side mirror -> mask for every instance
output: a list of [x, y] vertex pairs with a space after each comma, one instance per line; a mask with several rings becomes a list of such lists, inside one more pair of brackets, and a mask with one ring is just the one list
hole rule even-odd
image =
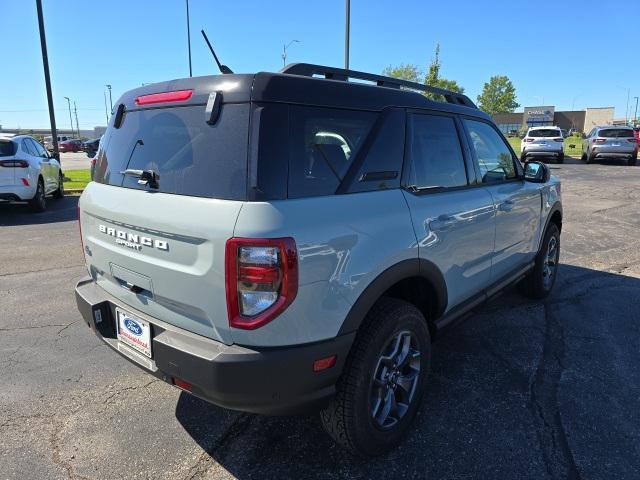
[[535, 161], [529, 161], [525, 163], [524, 172], [525, 170], [524, 177], [525, 180], [533, 183], [545, 183], [549, 181], [550, 177], [550, 172], [549, 167], [545, 164], [541, 162]]

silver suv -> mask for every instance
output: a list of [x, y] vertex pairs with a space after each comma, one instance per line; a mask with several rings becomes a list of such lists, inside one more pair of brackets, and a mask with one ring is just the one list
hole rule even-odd
[[[543, 163], [529, 162], [524, 168], [494, 123], [464, 95], [386, 77], [307, 64], [294, 64], [280, 72], [191, 78], [144, 86], [122, 95], [98, 152], [94, 178], [79, 200], [79, 221], [88, 274], [76, 287], [77, 305], [86, 322], [105, 343], [145, 371], [192, 394], [224, 407], [262, 414], [288, 414], [319, 410], [326, 430], [342, 445], [361, 454], [376, 455], [398, 444], [410, 426], [428, 382], [432, 341], [442, 328], [516, 281], [534, 299], [548, 295], [556, 280], [562, 223], [560, 185]], [[444, 102], [433, 101], [422, 94], [425, 90], [442, 96]]]
[[564, 137], [560, 127], [547, 126], [545, 127], [530, 127], [527, 132], [521, 143], [521, 159], [523, 162], [530, 158], [554, 158], [559, 163], [564, 163]]
[[598, 160], [607, 159], [626, 160], [629, 166], [637, 165], [638, 145], [633, 128], [624, 126], [602, 126], [600, 127], [594, 127], [583, 141], [582, 148], [582, 160], [588, 163], [592, 163]]

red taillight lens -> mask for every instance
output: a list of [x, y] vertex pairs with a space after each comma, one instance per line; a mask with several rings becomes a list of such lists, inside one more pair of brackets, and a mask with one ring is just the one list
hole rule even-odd
[[529, 138], [524, 138], [523, 141], [526, 142], [531, 142], [535, 139]]
[[293, 238], [260, 239], [232, 238], [226, 242], [225, 276], [228, 316], [230, 327], [245, 329], [256, 329], [271, 321], [291, 304], [297, 294], [298, 284], [298, 267], [296, 246]]
[[559, 142], [564, 142], [564, 139], [562, 138], [554, 138], [554, 141]]
[[605, 143], [606, 139], [602, 138], [597, 138], [593, 140], [594, 145], [595, 144], [601, 144]]
[[637, 143], [637, 139], [635, 137], [633, 138], [628, 138], [627, 141], [631, 143]]
[[27, 168], [29, 165], [27, 161], [23, 160], [2, 160], [4, 161], [0, 161], [0, 167], [5, 167], [10, 168], [8, 167], [21, 168]]
[[313, 366], [313, 372], [317, 372], [328, 369], [334, 366], [336, 363], [337, 355], [332, 355], [332, 356], [321, 359], [314, 361]]
[[181, 90], [175, 91], [157, 93], [140, 96], [135, 99], [136, 105], [147, 105], [161, 103], [181, 102], [190, 99], [193, 93], [193, 90]]

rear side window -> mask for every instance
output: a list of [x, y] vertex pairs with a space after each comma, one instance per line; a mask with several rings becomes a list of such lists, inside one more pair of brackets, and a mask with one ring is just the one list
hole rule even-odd
[[530, 130], [528, 134], [529, 137], [538, 138], [562, 137], [561, 131], [557, 129], [538, 129], [534, 130]]
[[290, 106], [289, 164], [288, 197], [293, 198], [328, 195], [334, 194], [377, 117], [377, 113], [312, 107]]
[[465, 119], [464, 122], [467, 128], [471, 142], [472, 147], [475, 153], [483, 183], [489, 183], [514, 179], [517, 177], [514, 160], [511, 151], [501, 136], [499, 136], [496, 130], [486, 123], [472, 120]]
[[22, 150], [23, 150], [28, 154], [33, 156], [37, 156], [37, 152], [36, 152], [35, 148], [28, 139], [23, 139], [22, 142]]
[[160, 109], [135, 110], [126, 113], [121, 127], [117, 129], [111, 126], [105, 136], [98, 156], [94, 181], [106, 184], [146, 190], [151, 187], [138, 184], [138, 178], [122, 174], [126, 169], [141, 170], [152, 170], [159, 175], [159, 188], [153, 191], [173, 194], [213, 198], [243, 200], [246, 196], [247, 153], [249, 114], [249, 104], [223, 104], [218, 121], [212, 126], [205, 122], [204, 106], [177, 107]]
[[409, 155], [410, 162], [407, 180], [410, 185], [423, 189], [447, 187], [454, 187], [467, 185], [467, 179], [461, 146], [454, 120], [450, 117], [431, 115], [414, 114], [409, 116], [409, 130], [410, 134]]
[[4, 141], [0, 140], [0, 157], [4, 157], [11, 156], [15, 155], [17, 148], [16, 144], [12, 141]]
[[605, 138], [633, 138], [634, 134], [632, 129], [604, 129], [599, 131], [598, 136]]

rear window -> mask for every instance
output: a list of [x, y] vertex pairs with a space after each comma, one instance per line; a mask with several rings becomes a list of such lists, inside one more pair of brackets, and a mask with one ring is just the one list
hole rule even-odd
[[0, 141], [0, 157], [4, 157], [11, 156], [15, 155], [17, 148], [16, 144], [12, 141]]
[[528, 133], [528, 137], [532, 137], [536, 138], [538, 137], [542, 138], [557, 137], [562, 137], [561, 131], [557, 129], [538, 129], [534, 130], [530, 130]]
[[625, 138], [634, 137], [633, 129], [604, 129], [599, 131], [598, 136], [606, 138]]
[[361, 147], [365, 138], [374, 124], [378, 114], [372, 112], [343, 110], [326, 108], [292, 106], [290, 110], [289, 163], [288, 197], [293, 198], [328, 195], [334, 194], [345, 175], [353, 159]]
[[98, 155], [94, 180], [101, 183], [135, 189], [151, 190], [148, 186], [138, 184], [138, 178], [120, 173], [127, 169], [152, 170], [159, 175], [159, 188], [152, 190], [172, 194], [225, 199], [242, 200], [246, 198], [247, 151], [249, 116], [249, 104], [225, 104], [222, 108], [219, 118], [213, 126], [205, 122], [204, 106], [177, 107], [162, 109], [151, 109], [126, 112], [121, 128], [110, 127], [104, 138]]

